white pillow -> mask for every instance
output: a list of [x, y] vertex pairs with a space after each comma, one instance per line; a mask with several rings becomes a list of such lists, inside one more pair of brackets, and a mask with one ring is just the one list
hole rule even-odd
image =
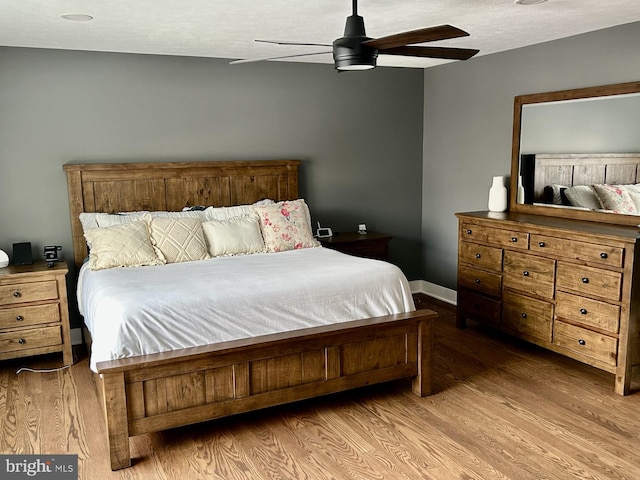
[[265, 248], [258, 219], [256, 214], [230, 218], [226, 220], [212, 220], [202, 223], [204, 234], [209, 247], [209, 254], [214, 257], [219, 256], [257, 253], [264, 252]]
[[597, 210], [601, 208], [600, 203], [596, 194], [592, 187], [588, 185], [579, 185], [567, 188], [564, 192], [567, 198], [573, 206], [587, 208]]
[[96, 270], [118, 267], [126, 267], [150, 265], [160, 265], [165, 263], [156, 253], [151, 242], [148, 224], [146, 221], [135, 221], [130, 223], [111, 227], [89, 229], [84, 234], [87, 241], [91, 246], [89, 258], [89, 268]]
[[237, 217], [245, 216], [255, 214], [251, 205], [238, 205], [240, 206], [222, 207], [209, 207], [204, 211], [206, 216], [206, 220], [215, 220], [222, 221]]
[[157, 217], [151, 219], [150, 223], [151, 235], [151, 240], [154, 247], [159, 258], [163, 258], [168, 263], [173, 263], [204, 260], [210, 258], [207, 250], [207, 246], [200, 220], [197, 218], [173, 218]]

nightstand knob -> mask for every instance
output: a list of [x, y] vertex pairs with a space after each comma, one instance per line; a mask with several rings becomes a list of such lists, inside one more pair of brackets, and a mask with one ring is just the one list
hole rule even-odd
[[19, 315], [17, 316], [16, 316], [15, 320], [19, 322], [24, 320], [23, 316]]
[[480, 284], [481, 282], [481, 280], [477, 278], [473, 281], [477, 284]]
[[546, 242], [540, 242], [538, 243], [539, 247], [544, 248], [546, 246], [545, 243]]
[[527, 318], [527, 314], [523, 312], [522, 314], [521, 312], [521, 316], [524, 320], [525, 319]]
[[478, 259], [482, 258], [481, 257], [481, 255], [482, 254], [479, 253], [475, 254], [475, 258]]
[[19, 298], [21, 296], [21, 292], [17, 291], [16, 290], [13, 294], [13, 295], [15, 298]]
[[467, 229], [466, 232], [469, 236], [470, 235], [472, 234], [472, 230], [471, 229]]
[[524, 271], [523, 274], [523, 276], [528, 277], [530, 275], [528, 271]]
[[513, 237], [512, 236], [511, 241], [515, 243], [516, 241], [517, 243], [518, 239], [517, 237]]
[[604, 253], [600, 253], [600, 258], [605, 259], [609, 258], [608, 257], [608, 254], [603, 252]]
[[589, 279], [586, 277], [584, 277], [581, 279], [582, 283], [587, 284], [589, 283]]
[[582, 315], [586, 315], [587, 314], [587, 310], [584, 308], [582, 308], [579, 310]]
[[586, 345], [586, 341], [582, 339], [579, 339], [578, 341], [579, 345], [583, 345], [582, 346]]
[[21, 337], [18, 341], [19, 344], [25, 344], [26, 342], [26, 340], [22, 338]]

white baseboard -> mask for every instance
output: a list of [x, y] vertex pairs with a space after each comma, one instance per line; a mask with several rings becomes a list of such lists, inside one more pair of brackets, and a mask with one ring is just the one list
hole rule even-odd
[[452, 305], [457, 305], [457, 292], [439, 285], [422, 280], [409, 281], [412, 293], [422, 293], [439, 300], [443, 301]]

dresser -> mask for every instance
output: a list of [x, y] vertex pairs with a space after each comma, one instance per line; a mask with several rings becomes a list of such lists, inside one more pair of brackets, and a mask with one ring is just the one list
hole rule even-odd
[[479, 321], [506, 333], [614, 374], [616, 394], [629, 394], [632, 367], [640, 363], [640, 335], [639, 322], [640, 274], [637, 251], [640, 232], [639, 228], [519, 213], [472, 212], [456, 214], [459, 224], [458, 247], [458, 277], [457, 326], [464, 329], [468, 319]]
[[73, 357], [70, 337], [69, 316], [66, 285], [67, 265], [60, 261], [50, 268], [42, 261], [29, 265], [0, 268], [0, 360], [57, 352], [62, 352], [64, 365], [73, 364]]

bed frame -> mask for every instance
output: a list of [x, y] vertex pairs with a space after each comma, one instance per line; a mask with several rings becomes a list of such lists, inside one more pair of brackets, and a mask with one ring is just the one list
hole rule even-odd
[[562, 185], [568, 187], [576, 185], [609, 184], [631, 184], [640, 183], [640, 153], [621, 154], [611, 153], [601, 154], [537, 154], [528, 156], [534, 158], [533, 177], [533, 202], [543, 202], [543, 194], [545, 186], [552, 185]]
[[[412, 391], [421, 397], [431, 393], [432, 346], [432, 321], [438, 314], [427, 309], [414, 312], [366, 319], [247, 339], [99, 363], [97, 383], [103, 400], [112, 470], [131, 466], [129, 437], [176, 427], [395, 379], [412, 378]], [[262, 161], [101, 164], [65, 164], [68, 184], [75, 265], [79, 266], [88, 253], [78, 217], [81, 212], [108, 212], [143, 210], [180, 210], [185, 206], [202, 205], [227, 206], [252, 203], [260, 199], [289, 200], [298, 198], [298, 160]]]

